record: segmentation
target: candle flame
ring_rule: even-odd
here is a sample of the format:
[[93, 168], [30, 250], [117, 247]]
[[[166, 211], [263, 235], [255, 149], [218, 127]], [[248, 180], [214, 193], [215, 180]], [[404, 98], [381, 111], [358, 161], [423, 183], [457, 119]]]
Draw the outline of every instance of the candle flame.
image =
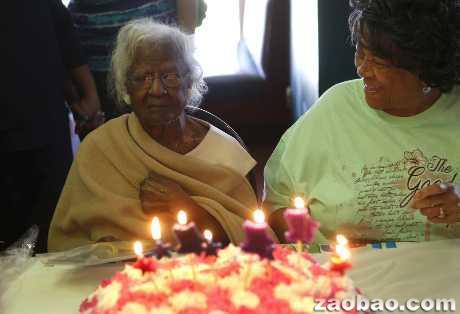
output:
[[302, 197], [295, 197], [294, 200], [294, 204], [295, 208], [300, 209], [305, 207], [305, 202]]
[[351, 258], [351, 254], [347, 247], [345, 246], [340, 245], [336, 246], [336, 252], [339, 257], [343, 260], [347, 260]]
[[256, 209], [253, 214], [253, 218], [256, 223], [264, 223], [265, 221], [265, 216], [264, 212], [260, 209]]
[[207, 230], [204, 230], [203, 234], [205, 239], [209, 242], [212, 242], [213, 236], [212, 232], [210, 230], [206, 229]]
[[152, 220], [151, 226], [151, 230], [152, 238], [157, 241], [161, 239], [161, 228], [159, 218], [155, 216]]
[[346, 237], [340, 234], [339, 233], [336, 237], [337, 243], [339, 245], [344, 246], [348, 244], [348, 241]]
[[178, 213], [177, 217], [179, 224], [183, 225], [187, 224], [187, 215], [185, 211], [184, 210], [180, 210]]
[[139, 259], [140, 258], [143, 256], [143, 250], [142, 243], [139, 241], [135, 241], [134, 246], [134, 251], [136, 255], [137, 255]]

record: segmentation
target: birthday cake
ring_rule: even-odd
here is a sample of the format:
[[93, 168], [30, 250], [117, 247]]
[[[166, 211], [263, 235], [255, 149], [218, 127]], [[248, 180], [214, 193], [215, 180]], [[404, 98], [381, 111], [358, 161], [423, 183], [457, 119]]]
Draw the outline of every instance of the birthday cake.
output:
[[[189, 254], [168, 258], [157, 259], [153, 257], [145, 257], [132, 264], [127, 264], [123, 271], [117, 273], [110, 279], [102, 281], [95, 291], [81, 303], [80, 314], [119, 313], [197, 314], [204, 313], [217, 314], [230, 313], [239, 314], [268, 313], [314, 313], [316, 304], [320, 301], [326, 303], [331, 300], [339, 301], [357, 298], [360, 292], [343, 272], [336, 271], [327, 264], [321, 265], [308, 253], [298, 253], [288, 248], [276, 247], [272, 259], [264, 259], [255, 254], [246, 253], [241, 248], [231, 245], [219, 251], [217, 256], [210, 256]], [[339, 311], [333, 313], [360, 313], [355, 310]]]

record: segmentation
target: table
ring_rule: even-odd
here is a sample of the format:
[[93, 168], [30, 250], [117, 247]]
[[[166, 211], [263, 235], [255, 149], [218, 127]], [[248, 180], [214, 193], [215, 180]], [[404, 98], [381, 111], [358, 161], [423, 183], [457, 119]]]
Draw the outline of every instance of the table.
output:
[[[352, 250], [354, 267], [349, 273], [356, 285], [361, 288], [369, 298], [395, 299], [402, 303], [411, 298], [423, 299], [428, 298], [452, 298], [456, 300], [456, 305], [460, 310], [460, 239], [418, 243], [400, 243], [396, 249], [374, 249], [367, 247]], [[123, 264], [112, 264], [81, 268], [77, 268], [70, 266], [61, 266], [47, 267], [37, 260], [33, 259], [32, 264], [18, 277], [9, 284], [7, 289], [0, 301], [0, 313], [9, 314], [47, 313], [52, 314], [78, 313], [79, 303], [92, 292], [101, 280], [112, 276], [114, 272], [122, 269]], [[327, 256], [323, 253], [317, 257], [321, 261], [327, 260]]]

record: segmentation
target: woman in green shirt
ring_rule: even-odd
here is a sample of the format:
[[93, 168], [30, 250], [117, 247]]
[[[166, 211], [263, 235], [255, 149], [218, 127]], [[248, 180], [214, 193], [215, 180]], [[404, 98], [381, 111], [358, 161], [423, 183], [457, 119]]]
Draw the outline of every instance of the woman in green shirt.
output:
[[357, 241], [380, 240], [415, 241], [460, 237], [459, 217], [460, 213], [460, 150], [458, 144], [460, 137], [460, 89], [457, 85], [459, 78], [456, 66], [455, 9], [453, 1], [427, 0], [410, 1], [406, 0], [350, 0], [352, 11], [349, 20], [352, 41], [356, 48], [355, 63], [360, 79], [341, 83], [328, 90], [283, 136], [265, 168], [266, 191], [265, 205], [272, 211], [271, 220], [280, 237], [286, 229], [281, 215], [284, 208], [290, 207], [294, 196], [301, 195], [310, 200], [311, 215], [321, 223], [319, 242], [342, 232]]

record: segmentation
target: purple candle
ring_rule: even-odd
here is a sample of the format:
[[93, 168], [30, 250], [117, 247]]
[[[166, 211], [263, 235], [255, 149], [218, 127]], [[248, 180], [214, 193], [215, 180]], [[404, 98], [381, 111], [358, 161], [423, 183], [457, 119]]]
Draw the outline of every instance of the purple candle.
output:
[[201, 245], [203, 241], [200, 233], [199, 233], [195, 223], [191, 222], [187, 224], [187, 217], [185, 212], [181, 210], [178, 214], [178, 224], [173, 225], [173, 230], [178, 241], [179, 242], [178, 253], [193, 253], [200, 254], [202, 249]]
[[169, 257], [171, 256], [170, 251], [171, 245], [168, 243], [163, 243], [161, 239], [161, 229], [160, 222], [157, 216], [152, 219], [151, 228], [152, 237], [155, 241], [156, 245], [154, 249], [147, 255], [150, 256], [154, 256], [158, 259], [161, 259], [163, 257]]
[[202, 249], [208, 257], [212, 255], [216, 257], [218, 250], [222, 248], [222, 244], [219, 242], [214, 242], [212, 233], [210, 230], [206, 229], [203, 233], [204, 237], [206, 241], [202, 243]]
[[160, 240], [158, 240], [157, 242], [156, 240], [156, 245], [153, 251], [153, 255], [158, 259], [160, 259], [163, 257], [171, 257], [171, 252], [170, 254], [171, 246], [169, 243], [164, 243]]
[[263, 258], [273, 258], [272, 253], [274, 249], [275, 244], [273, 240], [267, 233], [267, 225], [264, 220], [265, 220], [264, 216], [263, 211], [259, 209], [254, 212], [254, 218], [255, 222], [247, 220], [244, 222], [243, 227], [246, 237], [245, 241], [241, 244], [241, 248], [246, 252], [259, 254], [258, 255]]
[[292, 209], [286, 209], [284, 213], [284, 217], [286, 221], [288, 226], [288, 230], [285, 234], [286, 239], [290, 242], [301, 242], [309, 244], [313, 241], [315, 233], [319, 226], [319, 223], [312, 219], [304, 205], [303, 199], [298, 196], [295, 200], [295, 204], [296, 208]]

